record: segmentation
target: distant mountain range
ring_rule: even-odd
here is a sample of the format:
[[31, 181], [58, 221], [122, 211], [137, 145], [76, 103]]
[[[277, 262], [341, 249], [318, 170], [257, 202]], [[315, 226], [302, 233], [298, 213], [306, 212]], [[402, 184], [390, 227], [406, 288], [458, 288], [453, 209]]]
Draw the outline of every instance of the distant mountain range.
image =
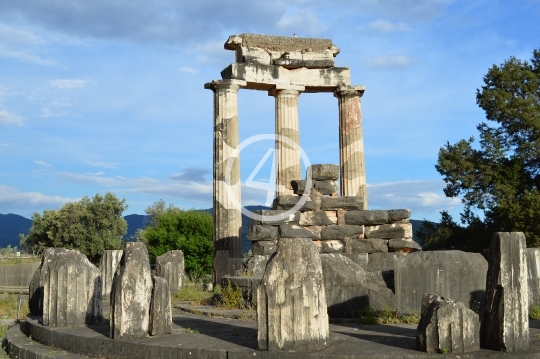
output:
[[[32, 225], [32, 220], [15, 214], [0, 214], [0, 248], [4, 248], [11, 244], [11, 247], [19, 246], [19, 233], [27, 235]], [[146, 227], [149, 223], [149, 215], [144, 215], [132, 214], [132, 215], [123, 216], [127, 223], [127, 234], [124, 236], [124, 240], [131, 240], [138, 229]], [[248, 232], [248, 229], [251, 224], [251, 219], [242, 214], [242, 227], [243, 251], [246, 252], [251, 248], [251, 242], [245, 239]], [[419, 242], [416, 236], [416, 232], [421, 226], [423, 221], [410, 219], [413, 229], [413, 240]], [[250, 211], [261, 209], [268, 209], [268, 207], [260, 206], [245, 206]], [[213, 209], [206, 209], [205, 211], [212, 215]]]

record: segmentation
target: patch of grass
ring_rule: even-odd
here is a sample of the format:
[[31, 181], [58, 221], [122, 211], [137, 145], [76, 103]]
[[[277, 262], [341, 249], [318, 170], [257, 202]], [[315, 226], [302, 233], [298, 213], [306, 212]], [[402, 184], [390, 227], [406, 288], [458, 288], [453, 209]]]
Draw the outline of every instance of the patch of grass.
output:
[[28, 256], [22, 257], [10, 256], [6, 257], [0, 256], [0, 265], [20, 264], [21, 263], [31, 263], [40, 262], [41, 260], [41, 256]]
[[245, 301], [243, 297], [241, 288], [234, 285], [229, 282], [222, 288], [216, 299], [216, 305], [221, 308], [226, 309], [248, 309], [248, 306]]
[[[17, 319], [17, 315], [19, 303], [19, 299], [21, 296], [17, 294], [0, 294], [0, 318], [2, 317], [12, 319]], [[29, 314], [29, 310], [28, 303], [26, 299], [22, 299], [21, 304], [20, 314], [20, 318], [25, 318]]]
[[402, 323], [409, 324], [415, 324], [419, 323], [420, 317], [417, 315], [400, 315], [389, 307], [386, 307], [382, 310], [377, 311], [372, 308], [368, 306], [363, 308], [358, 311], [358, 316], [359, 322], [365, 325], [382, 324], [398, 324]]
[[200, 331], [196, 330], [197, 329], [192, 329], [188, 327], [185, 329], [185, 333], [196, 334], [200, 334]]
[[205, 305], [212, 304], [213, 300], [214, 293], [203, 290], [202, 285], [185, 285], [182, 289], [177, 292], [171, 299], [173, 305], [179, 302], [190, 302], [191, 305]]
[[535, 305], [530, 306], [529, 311], [529, 318], [532, 319], [540, 319], [540, 306], [537, 304], [533, 304]]

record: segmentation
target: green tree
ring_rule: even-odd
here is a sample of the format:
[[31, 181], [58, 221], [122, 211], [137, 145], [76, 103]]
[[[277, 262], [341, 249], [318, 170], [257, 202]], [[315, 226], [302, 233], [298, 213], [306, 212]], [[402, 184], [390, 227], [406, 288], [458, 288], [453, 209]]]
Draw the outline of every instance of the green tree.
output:
[[160, 200], [146, 209], [146, 213], [150, 216], [150, 225], [136, 235], [137, 239], [146, 243], [151, 260], [154, 261], [157, 256], [161, 255], [170, 250], [182, 250], [184, 254], [185, 268], [187, 273], [196, 277], [206, 274], [211, 274], [213, 269], [213, 217], [208, 213], [203, 211], [191, 210], [183, 210], [178, 208], [173, 205], [166, 206], [164, 201]]
[[[474, 137], [452, 144], [448, 143], [440, 149], [436, 168], [443, 177], [446, 184], [444, 191], [448, 197], [462, 196], [465, 209], [462, 219], [465, 229], [460, 235], [466, 237], [465, 241], [477, 241], [476, 248], [489, 240], [490, 233], [496, 231], [521, 231], [525, 233], [528, 246], [540, 246], [540, 222], [537, 218], [540, 208], [540, 51], [534, 50], [531, 62], [525, 61], [512, 57], [500, 66], [495, 65], [489, 69], [484, 78], [484, 86], [476, 92], [477, 104], [485, 111], [488, 122], [478, 124], [479, 140], [476, 144]], [[450, 224], [451, 220], [443, 219], [443, 227], [450, 229], [454, 236], [461, 232]], [[472, 213], [484, 212], [482, 221]]]
[[97, 263], [101, 257], [104, 250], [111, 249], [122, 249], [122, 237], [127, 233], [127, 224], [121, 215], [127, 208], [125, 199], [119, 200], [113, 193], [106, 193], [105, 197], [97, 193], [92, 199], [85, 197], [78, 201], [67, 203], [58, 210], [45, 210], [42, 215], [36, 212], [32, 215], [33, 223], [27, 236], [21, 235], [21, 246], [30, 252], [39, 253], [46, 247], [64, 247], [70, 249], [76, 249], [87, 256], [91, 262]]

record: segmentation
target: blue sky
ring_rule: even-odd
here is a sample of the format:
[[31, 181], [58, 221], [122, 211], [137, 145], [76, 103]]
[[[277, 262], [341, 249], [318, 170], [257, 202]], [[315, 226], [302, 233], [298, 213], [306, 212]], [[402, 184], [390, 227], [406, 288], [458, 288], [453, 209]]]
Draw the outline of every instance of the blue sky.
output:
[[[222, 48], [229, 35], [247, 32], [289, 36], [330, 38], [341, 50], [335, 65], [351, 68], [352, 84], [367, 86], [362, 102], [369, 208], [374, 209], [411, 208], [414, 219], [439, 219], [439, 210], [447, 210], [456, 215], [461, 211], [460, 199], [443, 196], [444, 183], [434, 167], [440, 146], [477, 134], [475, 126], [485, 119], [483, 111], [475, 104], [475, 95], [488, 68], [513, 56], [528, 60], [540, 45], [540, 1], [356, 0], [225, 1], [221, 0], [178, 1], [106, 0], [4, 0], [0, 2], [0, 213], [14, 213], [29, 217], [35, 211], [60, 208], [65, 202], [110, 191], [125, 199], [129, 207], [125, 214], [140, 213], [159, 198], [184, 208], [209, 208], [212, 204], [212, 92], [203, 88], [204, 83], [220, 77], [220, 71], [234, 61], [234, 53]], [[320, 94], [302, 94], [299, 99], [300, 141], [311, 163], [338, 163], [338, 102], [330, 93]], [[239, 121], [241, 141], [258, 134], [274, 133], [274, 99], [262, 91], [239, 91]], [[246, 180], [271, 145], [270, 141], [245, 148], [241, 154], [242, 180]], [[266, 192], [244, 187], [243, 204], [265, 204]], [[269, 180], [269, 163], [257, 175], [260, 181]]]

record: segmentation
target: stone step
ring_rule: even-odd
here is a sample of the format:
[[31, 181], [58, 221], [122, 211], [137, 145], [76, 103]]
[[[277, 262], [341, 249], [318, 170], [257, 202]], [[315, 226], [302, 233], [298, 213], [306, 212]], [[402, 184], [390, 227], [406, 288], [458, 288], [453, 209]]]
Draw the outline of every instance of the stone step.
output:
[[7, 345], [6, 346], [6, 350], [10, 357], [11, 358], [38, 358], [47, 359], [51, 358], [66, 359], [79, 359], [92, 358], [94, 357], [74, 353], [66, 351], [65, 350], [42, 344], [30, 338], [24, 334], [19, 325], [17, 325], [9, 329], [6, 334]]

